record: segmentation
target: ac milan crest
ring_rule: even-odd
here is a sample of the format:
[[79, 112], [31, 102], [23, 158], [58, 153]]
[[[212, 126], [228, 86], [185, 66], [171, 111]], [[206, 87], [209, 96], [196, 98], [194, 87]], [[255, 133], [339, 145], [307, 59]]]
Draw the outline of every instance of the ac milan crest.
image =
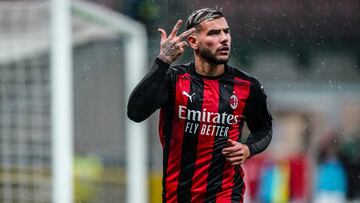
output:
[[238, 105], [238, 100], [237, 96], [233, 94], [230, 98], [230, 105], [232, 109], [236, 109]]

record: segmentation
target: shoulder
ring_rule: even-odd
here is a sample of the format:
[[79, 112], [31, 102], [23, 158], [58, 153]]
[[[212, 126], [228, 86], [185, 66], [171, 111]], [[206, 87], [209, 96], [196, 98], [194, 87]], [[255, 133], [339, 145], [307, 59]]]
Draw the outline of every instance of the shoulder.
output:
[[192, 63], [187, 63], [183, 64], [171, 65], [169, 69], [169, 73], [173, 75], [182, 75], [186, 73], [190, 72], [191, 64]]
[[154, 62], [155, 65], [157, 65], [157, 68], [164, 70], [166, 70], [166, 73], [171, 75], [176, 74], [182, 74], [189, 71], [190, 69], [191, 63], [181, 64], [175, 65], [171, 65], [164, 61], [158, 57], [157, 57]]
[[236, 68], [232, 66], [228, 66], [228, 70], [230, 74], [234, 77], [239, 79], [242, 80], [248, 81], [252, 87], [259, 89], [262, 89], [263, 87], [257, 77], [254, 76], [249, 73], [246, 72], [238, 68]]

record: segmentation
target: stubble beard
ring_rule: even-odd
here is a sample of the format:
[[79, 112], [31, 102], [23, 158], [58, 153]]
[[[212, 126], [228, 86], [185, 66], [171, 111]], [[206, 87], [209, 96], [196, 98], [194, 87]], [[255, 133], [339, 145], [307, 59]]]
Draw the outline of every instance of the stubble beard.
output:
[[207, 61], [212, 64], [218, 65], [225, 64], [229, 61], [230, 56], [230, 52], [227, 58], [225, 59], [220, 59], [216, 58], [216, 55], [211, 53], [212, 52], [208, 49], [204, 48], [199, 48], [199, 52], [202, 58], [203, 58]]

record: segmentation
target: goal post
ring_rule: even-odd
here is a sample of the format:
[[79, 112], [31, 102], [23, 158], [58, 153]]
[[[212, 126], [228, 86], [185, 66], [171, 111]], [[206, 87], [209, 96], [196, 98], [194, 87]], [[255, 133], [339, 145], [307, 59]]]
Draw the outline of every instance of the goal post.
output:
[[51, 102], [51, 128], [52, 160], [52, 203], [71, 203], [73, 200], [73, 127], [73, 79], [72, 56], [72, 45], [71, 38], [72, 34], [71, 13], [71, 4], [70, 0], [50, 0], [50, 7], [50, 60]]
[[[98, 19], [102, 19], [106, 17], [107, 21], [98, 21], [99, 23], [103, 23], [126, 37], [125, 44], [125, 77], [126, 81], [125, 90], [125, 97], [129, 98], [132, 90], [147, 71], [147, 39], [145, 26], [130, 18], [123, 15], [110, 13], [104, 8], [96, 8], [97, 12], [85, 12], [95, 9], [92, 4], [84, 4], [79, 1], [75, 1], [73, 4], [73, 9], [77, 12], [79, 12], [88, 17]], [[147, 164], [147, 134], [147, 122], [145, 122], [138, 124], [128, 119], [125, 119], [125, 125], [127, 161], [127, 166], [126, 170], [127, 176], [127, 203], [144, 203], [148, 201]]]
[[[86, 197], [78, 198], [85, 202], [129, 202], [143, 203], [148, 202], [147, 153], [148, 135], [146, 122], [138, 124], [129, 120], [126, 115], [126, 103], [131, 91], [147, 72], [147, 36], [145, 26], [126, 16], [90, 1], [76, 0], [14, 0], [12, 1], [0, 1], [0, 154], [0, 202], [62, 202], [66, 203], [74, 201], [84, 193], [77, 193], [78, 182], [86, 186], [92, 185], [96, 190], [95, 194], [89, 189]], [[85, 163], [86, 158], [95, 158], [93, 162], [80, 166], [81, 172], [96, 165], [96, 178], [92, 179], [93, 171], [89, 172], [84, 182], [79, 178], [77, 165]]]
[[[118, 13], [111, 12], [105, 8], [99, 7], [91, 3], [79, 1], [74, 1], [72, 9], [76, 12], [88, 18], [95, 19], [95, 21], [107, 27], [120, 34], [125, 36], [125, 71], [125, 97], [128, 98], [132, 90], [141, 79], [147, 70], [147, 39], [145, 26], [134, 20]], [[147, 123], [137, 124], [125, 118], [126, 153], [127, 151], [126, 167], [127, 178], [126, 185], [127, 183], [126, 201], [129, 203], [137, 202], [138, 203], [146, 203], [148, 198], [147, 169], [148, 168], [146, 159], [147, 149]]]

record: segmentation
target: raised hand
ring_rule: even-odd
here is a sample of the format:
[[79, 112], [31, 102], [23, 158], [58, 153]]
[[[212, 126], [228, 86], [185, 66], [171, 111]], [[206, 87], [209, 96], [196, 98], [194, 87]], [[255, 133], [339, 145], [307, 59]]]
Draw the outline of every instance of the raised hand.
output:
[[161, 28], [157, 29], [160, 33], [161, 37], [160, 46], [160, 52], [158, 57], [164, 61], [170, 64], [179, 58], [184, 52], [184, 47], [188, 45], [186, 41], [182, 41], [182, 39], [186, 37], [195, 31], [195, 28], [192, 28], [184, 32], [178, 36], [177, 37], [177, 33], [180, 28], [182, 24], [182, 20], [178, 20], [172, 31], [168, 37], [167, 38], [167, 33]]

